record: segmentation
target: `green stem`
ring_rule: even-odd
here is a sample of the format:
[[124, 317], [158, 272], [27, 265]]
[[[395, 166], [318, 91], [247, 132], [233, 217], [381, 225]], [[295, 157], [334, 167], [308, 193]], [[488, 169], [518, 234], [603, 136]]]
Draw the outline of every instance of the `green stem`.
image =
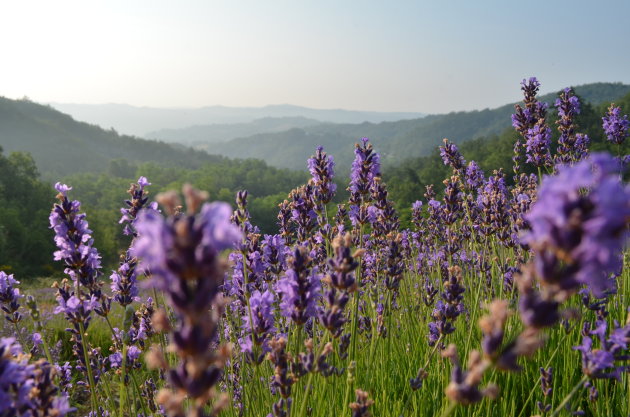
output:
[[[352, 339], [350, 358], [351, 362], [356, 360], [356, 344], [358, 335], [358, 317], [360, 284], [362, 271], [362, 258], [360, 258], [356, 276], [357, 289], [354, 293], [353, 302], [353, 310]], [[363, 225], [361, 225], [359, 231], [360, 235], [359, 239], [360, 245], [360, 249], [363, 245]]]
[[134, 390], [136, 391], [136, 394], [140, 401], [140, 403], [143, 413], [144, 416], [147, 417], [150, 415], [145, 407], [145, 402], [143, 397], [140, 391], [140, 389], [134, 374], [130, 373], [131, 378], [134, 386]]
[[549, 417], [553, 417], [557, 415], [564, 407], [572, 397], [584, 384], [588, 379], [589, 378], [585, 375], [584, 375], [581, 380], [577, 383], [569, 393], [558, 406]]
[[55, 362], [53, 362], [49, 347], [45, 337], [42, 337], [43, 347], [45, 354], [46, 357], [50, 365], [51, 363], [51, 365]]
[[90, 386], [90, 392], [92, 404], [92, 409], [95, 413], [98, 412], [98, 401], [96, 397], [96, 386], [92, 370], [91, 363], [89, 359], [88, 349], [87, 342], [85, 339], [86, 334], [83, 322], [79, 321], [80, 335], [84, 358], [85, 363], [88, 375], [88, 378]]
[[452, 402], [448, 406], [441, 415], [440, 417], [448, 417], [454, 410], [457, 404], [458, 403]]
[[119, 416], [124, 417], [124, 406], [126, 402], [125, 393], [126, 395], [125, 379], [126, 371], [126, 367], [127, 345], [123, 341], [122, 354], [122, 359], [121, 376], [119, 386]]

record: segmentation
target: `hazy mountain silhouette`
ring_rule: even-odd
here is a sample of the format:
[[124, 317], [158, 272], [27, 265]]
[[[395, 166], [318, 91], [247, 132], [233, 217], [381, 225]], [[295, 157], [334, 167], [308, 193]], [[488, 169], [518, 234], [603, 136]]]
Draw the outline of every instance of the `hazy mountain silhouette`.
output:
[[351, 123], [391, 121], [421, 117], [422, 113], [356, 111], [339, 109], [315, 109], [285, 104], [260, 107], [239, 107], [211, 106], [199, 108], [163, 108], [137, 107], [124, 104], [84, 104], [50, 103], [54, 108], [70, 115], [76, 119], [101, 126], [107, 129], [112, 128], [124, 133], [147, 138], [147, 133], [165, 129], [176, 129], [199, 125], [220, 124], [249, 123], [262, 118], [302, 117], [330, 123]]
[[[381, 154], [382, 160], [385, 164], [398, 162], [407, 158], [427, 155], [439, 145], [444, 137], [458, 143], [476, 138], [500, 133], [511, 125], [511, 115], [514, 110], [514, 104], [508, 104], [497, 108], [427, 116], [420, 118], [393, 122], [350, 124], [322, 124], [275, 133], [262, 133], [221, 143], [196, 144], [196, 148], [231, 157], [252, 158], [260, 158], [277, 167], [300, 169], [304, 166], [304, 161], [310, 156], [317, 145], [322, 145], [328, 153], [333, 155], [340, 166], [348, 167], [353, 157], [353, 146], [362, 136], [367, 136]], [[574, 87], [575, 92], [582, 100], [594, 104], [615, 100], [630, 92], [630, 86], [619, 83], [594, 83]], [[557, 93], [541, 95], [540, 100], [547, 102], [552, 110]]]

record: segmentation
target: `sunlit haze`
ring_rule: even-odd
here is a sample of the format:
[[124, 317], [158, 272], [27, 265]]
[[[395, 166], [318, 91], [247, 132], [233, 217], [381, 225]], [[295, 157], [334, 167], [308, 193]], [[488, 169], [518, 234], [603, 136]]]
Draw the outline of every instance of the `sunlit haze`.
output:
[[2, 64], [0, 68], [0, 95], [12, 98], [27, 96], [37, 102], [83, 103], [123, 103], [150, 107], [251, 106], [286, 103], [310, 107], [434, 113], [494, 107], [520, 99], [519, 81], [534, 74], [543, 82], [543, 92], [555, 91], [565, 86], [601, 81], [630, 83], [630, 56], [628, 51], [630, 2], [554, 1], [509, 2], [505, 1], [394, 2], [372, 1], [177, 1], [151, 1], [5, 1], [0, 8], [0, 34], [2, 41]]

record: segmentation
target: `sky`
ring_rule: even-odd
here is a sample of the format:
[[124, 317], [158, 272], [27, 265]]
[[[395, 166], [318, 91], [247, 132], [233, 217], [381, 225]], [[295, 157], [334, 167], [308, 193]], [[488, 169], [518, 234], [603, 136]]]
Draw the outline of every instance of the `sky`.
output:
[[600, 81], [630, 83], [630, 1], [512, 1], [508, 0], [486, 1], [349, 1], [329, 0], [203, 1], [184, 0], [36, 1], [0, 1], [0, 95], [11, 98], [27, 97], [38, 102], [81, 103], [122, 103], [148, 107], [255, 106], [286, 103], [318, 108], [435, 113], [496, 107], [520, 99], [519, 83], [524, 77], [537, 76], [542, 83], [542, 92], [556, 91], [567, 86]]

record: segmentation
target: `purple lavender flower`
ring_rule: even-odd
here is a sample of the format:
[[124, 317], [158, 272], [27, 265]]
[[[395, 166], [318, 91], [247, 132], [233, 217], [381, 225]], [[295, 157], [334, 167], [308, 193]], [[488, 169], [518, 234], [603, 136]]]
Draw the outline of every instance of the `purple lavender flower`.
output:
[[536, 272], [543, 282], [566, 290], [573, 290], [583, 283], [597, 296], [613, 288], [614, 282], [608, 279], [608, 274], [620, 266], [620, 254], [626, 238], [626, 229], [630, 215], [630, 189], [621, 183], [615, 171], [615, 161], [608, 154], [594, 154], [590, 158], [570, 167], [560, 167], [556, 176], [545, 178], [540, 188], [537, 201], [525, 217], [532, 229], [524, 235], [522, 241], [534, 249]]
[[8, 275], [4, 272], [0, 270], [0, 303], [2, 303], [2, 309], [5, 314], [6, 320], [15, 325], [21, 321], [22, 316], [19, 310], [20, 305], [19, 300], [23, 297], [20, 293], [20, 289], [16, 288], [20, 281], [15, 280], [12, 274]]
[[444, 285], [444, 290], [441, 294], [442, 299], [437, 302], [432, 314], [434, 320], [428, 324], [429, 328], [429, 346], [434, 346], [442, 338], [441, 346], [444, 346], [443, 338], [455, 330], [454, 322], [461, 313], [465, 311], [462, 302], [463, 298], [464, 288], [461, 284], [461, 268], [457, 266], [448, 268], [448, 275]]
[[0, 416], [54, 416], [63, 417], [76, 409], [69, 407], [67, 394], [59, 394], [59, 390], [53, 379], [53, 366], [42, 360], [32, 363], [28, 363], [28, 356], [23, 354], [22, 347], [12, 338], [0, 338], [0, 400]]
[[336, 191], [337, 186], [332, 180], [334, 176], [334, 162], [333, 157], [326, 154], [323, 150], [323, 146], [317, 146], [315, 155], [308, 159], [307, 164], [312, 177], [312, 181], [315, 189], [315, 197], [324, 205], [331, 201]]
[[559, 119], [556, 123], [560, 132], [558, 143], [557, 153], [555, 157], [555, 162], [566, 164], [576, 162], [582, 159], [587, 154], [588, 137], [585, 135], [575, 134], [576, 126], [574, 122], [575, 116], [580, 113], [580, 104], [578, 99], [570, 88], [565, 88], [561, 93], [555, 104], [558, 110]]
[[[121, 256], [119, 269], [113, 272], [110, 278], [112, 282], [111, 289], [114, 296], [114, 300], [120, 304], [123, 308], [135, 301], [139, 300], [138, 293], [136, 272], [136, 268], [138, 260], [128, 250]], [[128, 208], [122, 208], [121, 212], [123, 215], [119, 223], [126, 223], [123, 233], [137, 238], [137, 231], [135, 227], [137, 217], [141, 210], [146, 210], [157, 211], [157, 203], [153, 202], [147, 206], [148, 198], [148, 193], [144, 187], [151, 185], [146, 178], [141, 176], [137, 183], [132, 183], [128, 192], [132, 199], [124, 201]]]
[[63, 260], [66, 266], [65, 271], [75, 283], [78, 291], [78, 296], [83, 297], [83, 287], [88, 290], [89, 296], [93, 296], [100, 300], [102, 296], [101, 289], [102, 284], [98, 279], [100, 272], [100, 256], [97, 250], [93, 247], [92, 232], [88, 227], [88, 223], [85, 219], [86, 215], [80, 212], [80, 202], [68, 200], [67, 193], [71, 188], [64, 184], [56, 183], [55, 188], [59, 192], [57, 196], [59, 203], [55, 204], [49, 218], [51, 227], [55, 233], [54, 241], [58, 249], [54, 254], [54, 260]]
[[334, 251], [334, 257], [328, 260], [329, 273], [322, 279], [330, 288], [325, 295], [325, 299], [327, 303], [327, 308], [320, 309], [319, 314], [320, 323], [331, 333], [334, 338], [338, 338], [343, 333], [343, 325], [348, 321], [343, 311], [350, 298], [350, 293], [356, 291], [358, 286], [354, 274], [354, 270], [358, 267], [359, 263], [351, 254], [351, 237], [349, 233], [345, 235], [339, 235], [333, 240], [332, 244]]
[[538, 167], [549, 165], [551, 162], [550, 150], [551, 138], [551, 129], [545, 125], [537, 124], [532, 128], [527, 130], [525, 135], [526, 143], [526, 152], [527, 158], [526, 162], [531, 163]]
[[273, 293], [268, 290], [262, 293], [259, 291], [254, 291], [249, 299], [251, 314], [251, 321], [250, 318], [250, 311], [246, 311], [243, 317], [243, 329], [247, 332], [244, 339], [239, 340], [242, 351], [251, 354], [253, 353], [253, 346], [262, 346], [263, 353], [269, 351], [268, 341], [272, 338], [276, 331], [274, 327], [274, 306], [275, 301]]
[[296, 225], [297, 237], [298, 241], [305, 241], [314, 229], [316, 225], [317, 214], [316, 210], [320, 210], [314, 205], [314, 190], [312, 185], [306, 184], [291, 191], [289, 195], [291, 201], [290, 205], [291, 211], [291, 219]]
[[628, 119], [628, 115], [621, 116], [621, 108], [611, 104], [606, 115], [602, 118], [603, 124], [603, 128], [608, 140], [611, 142], [619, 145], [624, 142], [625, 138], [628, 137], [628, 131], [630, 127], [630, 122]]
[[352, 164], [351, 173], [351, 178], [349, 190], [353, 195], [363, 195], [368, 193], [374, 179], [380, 176], [380, 158], [379, 154], [373, 151], [373, 146], [369, 143], [369, 139], [365, 137], [361, 139], [363, 145], [355, 144], [355, 158]]
[[[156, 211], [144, 211], [140, 213], [136, 225], [139, 235], [130, 252], [140, 260], [139, 267], [144, 270], [150, 269], [152, 276], [152, 284], [165, 291], [179, 308], [186, 309], [185, 300], [189, 296], [183, 292], [182, 284], [187, 279], [193, 280], [198, 279], [209, 286], [206, 293], [196, 294], [211, 300], [216, 294], [219, 286], [213, 286], [211, 277], [217, 276], [218, 252], [233, 247], [242, 235], [237, 227], [230, 223], [231, 207], [226, 203], [213, 202], [204, 204], [199, 215], [187, 219], [186, 230], [184, 230], [184, 218], [172, 217], [165, 219]], [[187, 232], [186, 241], [182, 241], [180, 234]]]
[[281, 294], [281, 300], [280, 307], [282, 315], [290, 318], [298, 325], [303, 325], [312, 317], [316, 317], [316, 307], [320, 294], [320, 277], [315, 268], [306, 248], [298, 246], [294, 251], [288, 261], [288, 268], [283, 278], [277, 284], [277, 292]]
[[370, 203], [372, 198], [371, 191], [380, 175], [380, 158], [379, 154], [373, 151], [372, 145], [368, 142], [368, 138], [362, 138], [362, 145], [355, 144], [355, 158], [353, 162], [350, 175], [351, 179], [348, 189], [350, 193], [349, 204], [349, 216], [353, 225], [357, 227], [365, 224], [369, 221], [372, 225], [376, 220], [376, 212], [374, 208], [370, 208]]
[[572, 118], [580, 113], [580, 103], [578, 97], [576, 97], [571, 89], [567, 87], [561, 92], [560, 97], [555, 100], [555, 106], [558, 110], [558, 116], [561, 118]]
[[[213, 395], [213, 387], [219, 382], [225, 362], [229, 356], [229, 348], [225, 346], [214, 347], [218, 335], [218, 321], [223, 309], [220, 291], [225, 276], [219, 258], [220, 251], [233, 247], [241, 241], [242, 235], [238, 227], [230, 222], [231, 208], [225, 203], [201, 204], [207, 195], [185, 185], [184, 192], [186, 199], [187, 214], [178, 213], [176, 207], [180, 205], [177, 193], [167, 193], [155, 197], [167, 210], [169, 217], [165, 219], [155, 211], [141, 211], [136, 223], [138, 237], [131, 250], [132, 254], [140, 259], [140, 268], [151, 270], [151, 284], [163, 290], [170, 301], [177, 320], [172, 332], [172, 346], [181, 360], [175, 367], [169, 367], [160, 350], [153, 350], [147, 359], [150, 363], [164, 370], [174, 391], [166, 391], [160, 398], [161, 404], [177, 404], [174, 410], [169, 406], [169, 415], [185, 415], [182, 393], [191, 397], [190, 413], [202, 416], [205, 404]], [[195, 213], [201, 205], [200, 214]]]
[[139, 291], [137, 286], [136, 269], [138, 260], [134, 257], [128, 251], [121, 256], [120, 266], [117, 271], [113, 271], [110, 277], [112, 282], [110, 287], [114, 296], [114, 300], [124, 307], [130, 304], [134, 301], [139, 301]]
[[247, 207], [249, 202], [247, 200], [248, 196], [248, 192], [245, 190], [241, 190], [236, 193], [236, 209], [231, 217], [231, 221], [240, 228], [243, 233], [244, 238], [248, 235], [254, 233], [258, 233], [258, 228], [251, 223], [250, 215]]
[[[515, 112], [512, 116], [512, 124], [515, 129], [520, 135], [514, 145], [513, 168], [516, 177], [520, 176], [520, 164], [523, 145], [521, 137], [527, 142], [529, 138], [531, 147], [530, 154], [535, 155], [535, 151], [542, 142], [537, 143], [530, 140], [533, 135], [529, 133], [536, 125], [540, 126], [538, 133], [545, 132], [544, 128], [547, 108], [547, 103], [543, 103], [536, 100], [536, 95], [540, 87], [540, 83], [534, 76], [521, 82], [521, 89], [524, 94], [524, 108], [519, 104], [515, 104]], [[544, 152], [544, 149], [539, 150]]]
[[126, 207], [121, 208], [120, 213], [121, 211], [122, 216], [119, 223], [126, 223], [123, 231], [125, 235], [137, 235], [134, 226], [135, 221], [140, 210], [146, 207], [152, 210], [157, 210], [157, 202], [152, 202], [147, 207], [148, 197], [148, 193], [144, 188], [151, 185], [148, 181], [146, 177], [141, 176], [136, 183], [132, 183], [128, 192], [131, 196], [131, 199], [125, 201]]
[[521, 89], [524, 94], [524, 99], [525, 109], [518, 104], [515, 107], [516, 113], [511, 116], [512, 120], [512, 126], [522, 135], [535, 124], [538, 119], [545, 114], [548, 105], [537, 101], [536, 96], [539, 90], [541, 83], [534, 77], [532, 77], [527, 80], [523, 79], [521, 83]]
[[457, 146], [453, 143], [448, 141], [448, 139], [443, 139], [444, 145], [439, 147], [441, 157], [443, 161], [444, 165], [450, 166], [454, 170], [459, 174], [463, 174], [465, 167], [466, 161], [460, 153]]
[[619, 379], [621, 373], [628, 368], [620, 364], [616, 364], [616, 362], [626, 362], [630, 361], [630, 356], [622, 354], [627, 350], [630, 339], [630, 323], [624, 327], [617, 327], [612, 333], [609, 338], [606, 338], [607, 330], [607, 323], [600, 319], [596, 324], [596, 328], [589, 333], [598, 337], [601, 347], [600, 349], [593, 349], [593, 341], [591, 337], [587, 336], [583, 337], [582, 344], [573, 348], [581, 352], [582, 360], [582, 370], [585, 375], [592, 379], [613, 378]]
[[262, 242], [263, 260], [267, 274], [279, 275], [285, 268], [287, 255], [289, 250], [284, 239], [281, 235], [264, 235]]
[[466, 183], [470, 189], [477, 189], [483, 185], [484, 179], [484, 175], [483, 170], [479, 167], [475, 161], [470, 161], [466, 169]]

